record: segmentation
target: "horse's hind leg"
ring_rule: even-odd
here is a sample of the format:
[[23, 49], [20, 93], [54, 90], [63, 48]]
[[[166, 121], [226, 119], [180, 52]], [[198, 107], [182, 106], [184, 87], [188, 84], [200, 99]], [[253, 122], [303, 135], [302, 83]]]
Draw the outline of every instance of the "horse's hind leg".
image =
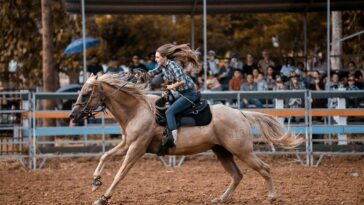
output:
[[122, 137], [122, 141], [116, 146], [110, 150], [104, 153], [101, 157], [98, 165], [94, 172], [93, 177], [92, 187], [92, 191], [96, 191], [102, 184], [101, 179], [101, 173], [105, 164], [106, 159], [114, 155], [125, 155], [125, 154], [127, 150], [126, 142], [124, 134]]
[[241, 172], [237, 166], [233, 158], [233, 155], [223, 147], [218, 145], [217, 145], [212, 148], [213, 152], [217, 155], [218, 159], [221, 163], [226, 171], [230, 174], [232, 179], [230, 184], [226, 191], [225, 190], [224, 194], [217, 198], [212, 201], [214, 203], [223, 202], [221, 203], [225, 202], [230, 199], [233, 193], [240, 182], [243, 176]]
[[275, 200], [277, 196], [276, 192], [272, 179], [269, 165], [268, 165], [258, 158], [252, 150], [251, 152], [237, 155], [237, 156], [249, 166], [260, 174], [265, 180], [268, 187], [268, 192], [269, 190], [268, 197], [271, 200]]

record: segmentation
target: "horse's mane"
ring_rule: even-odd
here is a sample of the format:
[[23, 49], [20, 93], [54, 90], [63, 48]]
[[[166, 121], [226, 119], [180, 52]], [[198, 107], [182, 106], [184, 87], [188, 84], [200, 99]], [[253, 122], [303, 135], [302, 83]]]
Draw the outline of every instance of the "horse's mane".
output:
[[122, 74], [114, 74], [106, 73], [94, 79], [97, 81], [105, 83], [115, 88], [115, 89], [119, 89], [122, 92], [124, 92], [133, 97], [134, 97], [142, 102], [144, 102], [152, 112], [153, 113], [155, 113], [155, 105], [152, 104], [147, 98], [145, 94], [146, 91], [149, 90], [149, 85], [148, 80], [149, 80], [146, 74], [141, 73], [135, 74], [130, 73]]

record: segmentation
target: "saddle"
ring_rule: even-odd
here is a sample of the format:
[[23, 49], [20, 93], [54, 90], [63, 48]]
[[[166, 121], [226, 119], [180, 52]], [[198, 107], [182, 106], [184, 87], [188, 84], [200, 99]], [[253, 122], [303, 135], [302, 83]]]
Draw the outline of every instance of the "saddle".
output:
[[[203, 126], [208, 125], [212, 119], [212, 114], [209, 105], [206, 100], [200, 100], [194, 101], [194, 105], [188, 108], [181, 113], [176, 115], [176, 119], [177, 127], [182, 127]], [[157, 109], [156, 118], [156, 122], [161, 126], [165, 126], [164, 134], [163, 135], [167, 136], [167, 140], [165, 143], [161, 142], [158, 154], [159, 156], [163, 156], [168, 153], [168, 149], [175, 146], [171, 132], [167, 126], [167, 122], [165, 113], [169, 106], [167, 106], [167, 102], [172, 103], [175, 99], [169, 96], [168, 98], [162, 97], [156, 101], [156, 111]]]
[[[206, 100], [199, 100], [193, 103], [195, 103], [195, 104], [176, 116], [177, 128], [182, 127], [203, 126], [207, 125], [211, 122], [212, 118], [210, 107]], [[168, 108], [168, 106], [166, 106], [167, 102], [165, 98], [161, 98], [156, 101], [157, 114], [156, 118], [156, 122], [161, 126], [166, 126], [167, 122], [165, 113]]]

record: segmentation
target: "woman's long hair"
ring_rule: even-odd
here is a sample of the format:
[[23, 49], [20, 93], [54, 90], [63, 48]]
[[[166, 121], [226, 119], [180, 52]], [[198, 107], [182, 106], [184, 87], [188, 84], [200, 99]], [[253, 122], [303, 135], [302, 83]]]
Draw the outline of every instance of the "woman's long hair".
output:
[[166, 44], [161, 46], [155, 51], [160, 53], [161, 55], [162, 56], [172, 60], [180, 64], [180, 65], [185, 68], [190, 62], [193, 66], [199, 67], [199, 62], [197, 54], [196, 55], [197, 51], [192, 50], [189, 46], [188, 44], [182, 44], [178, 45], [170, 44]]

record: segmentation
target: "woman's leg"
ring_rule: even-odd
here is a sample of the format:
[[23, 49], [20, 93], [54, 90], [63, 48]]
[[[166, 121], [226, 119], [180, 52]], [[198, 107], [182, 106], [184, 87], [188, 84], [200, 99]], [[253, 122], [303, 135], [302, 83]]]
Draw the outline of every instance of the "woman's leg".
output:
[[186, 99], [184, 97], [180, 97], [167, 109], [166, 114], [168, 128], [171, 130], [177, 130], [177, 126], [176, 122], [175, 115], [182, 112], [184, 110], [193, 105]]

